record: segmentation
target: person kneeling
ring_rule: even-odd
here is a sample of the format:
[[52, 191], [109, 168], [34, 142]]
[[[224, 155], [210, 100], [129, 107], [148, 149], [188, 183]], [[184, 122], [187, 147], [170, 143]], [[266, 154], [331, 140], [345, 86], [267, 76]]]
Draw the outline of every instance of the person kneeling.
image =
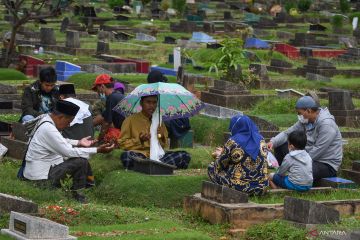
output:
[[270, 174], [270, 186], [273, 188], [277, 188], [278, 186], [282, 188], [299, 191], [307, 191], [311, 188], [313, 183], [312, 168], [312, 160], [309, 154], [305, 150], [307, 139], [306, 135], [304, 131], [295, 131], [290, 133], [288, 139], [288, 143], [289, 153], [285, 157], [283, 162], [279, 168], [276, 174]]
[[62, 136], [60, 131], [68, 127], [73, 120], [79, 110], [79, 106], [69, 101], [59, 100], [56, 104], [56, 108], [52, 113], [44, 115], [38, 120], [31, 134], [23, 165], [23, 175], [20, 168], [18, 175], [22, 179], [41, 182], [41, 180], [49, 181], [54, 187], [61, 187], [61, 180], [65, 179], [69, 174], [73, 182], [72, 188], [73, 192], [73, 197], [78, 201], [82, 203], [86, 203], [86, 198], [77, 191], [86, 187], [86, 179], [88, 167], [88, 160], [91, 154], [111, 152], [115, 146], [103, 145], [96, 148], [91, 146], [97, 141], [89, 140], [89, 136], [80, 140], [67, 139]]
[[[134, 160], [143, 159], [148, 159], [150, 156], [150, 128], [152, 121], [152, 116], [158, 105], [158, 98], [156, 94], [151, 96], [145, 96], [141, 98], [140, 104], [142, 108], [141, 112], [132, 115], [126, 118], [123, 123], [121, 129], [121, 136], [119, 142], [120, 148], [126, 150], [126, 151], [122, 153], [121, 158], [123, 165], [126, 169], [133, 169]], [[166, 151], [164, 156], [158, 160], [164, 163], [176, 166], [178, 168], [186, 169], [191, 159], [190, 155], [185, 151]], [[166, 148], [168, 144], [167, 143], [168, 133], [164, 123], [158, 129], [159, 142], [162, 147]]]

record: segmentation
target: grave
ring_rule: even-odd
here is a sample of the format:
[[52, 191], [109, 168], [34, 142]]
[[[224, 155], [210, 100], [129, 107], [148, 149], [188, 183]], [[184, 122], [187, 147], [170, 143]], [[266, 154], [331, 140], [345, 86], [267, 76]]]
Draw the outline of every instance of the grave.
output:
[[307, 65], [305, 65], [301, 68], [298, 68], [298, 69], [301, 74], [301, 75], [306, 76], [306, 73], [312, 73], [322, 75], [326, 77], [331, 77], [335, 75], [336, 73], [336, 68], [333, 63], [330, 62], [325, 60], [314, 58], [308, 58], [307, 63]]
[[133, 170], [137, 172], [143, 173], [151, 175], [171, 175], [173, 174], [173, 170], [177, 168], [176, 167], [172, 165], [166, 164], [162, 162], [148, 159], [137, 159], [139, 160], [134, 160], [134, 166]]
[[24, 213], [37, 213], [38, 211], [38, 205], [35, 203], [31, 201], [18, 197], [2, 193], [0, 193], [0, 213], [9, 213], [13, 211]]
[[203, 31], [207, 33], [215, 33], [215, 24], [212, 22], [204, 22], [203, 25]]
[[294, 34], [290, 32], [280, 31], [276, 31], [276, 34], [277, 38], [284, 39], [290, 39], [294, 37]]
[[327, 28], [324, 26], [320, 24], [310, 24], [309, 29], [311, 31], [326, 31]]
[[346, 177], [352, 180], [357, 184], [360, 184], [360, 161], [358, 160], [352, 162], [352, 168], [350, 169], [341, 169], [341, 173]]
[[135, 35], [125, 32], [121, 31], [117, 32], [113, 31], [115, 32], [113, 32], [115, 39], [123, 41], [127, 41], [135, 37], [133, 36]]
[[262, 40], [255, 38], [247, 38], [245, 42], [244, 48], [251, 48], [262, 49], [266, 49], [270, 48], [269, 44], [266, 42]]
[[224, 16], [224, 20], [232, 20], [233, 18], [230, 11], [224, 11], [223, 16]]
[[304, 94], [296, 90], [292, 89], [275, 89], [276, 93], [277, 91], [277, 96], [281, 97], [279, 98], [283, 98], [298, 97], [296, 98], [304, 96]]
[[198, 29], [196, 22], [184, 20], [180, 20], [180, 22], [178, 23], [170, 23], [170, 30], [173, 32], [184, 32], [191, 33], [197, 31]]
[[106, 54], [110, 53], [110, 46], [109, 42], [103, 41], [98, 41], [97, 44], [96, 54], [98, 55], [102, 54]]
[[15, 159], [22, 160], [24, 157], [27, 146], [26, 142], [14, 139], [10, 137], [6, 136], [2, 136], [1, 138], [1, 142], [4, 146], [8, 148], [7, 156], [8, 156]]
[[297, 69], [293, 68], [293, 64], [289, 62], [283, 60], [275, 59], [271, 59], [270, 64], [270, 66], [267, 66], [267, 68], [270, 72], [271, 71], [282, 73], [295, 74]]
[[40, 30], [40, 43], [43, 45], [56, 45], [56, 38], [55, 33], [53, 28], [46, 28], [42, 27]]
[[318, 186], [324, 187], [341, 188], [347, 188], [352, 189], [356, 188], [356, 183], [350, 180], [337, 177], [332, 177], [328, 178], [323, 178], [319, 180]]
[[104, 54], [100, 54], [102, 55], [98, 56], [106, 61], [116, 63], [135, 63], [136, 65], [136, 72], [141, 73], [147, 73], [149, 72], [150, 64], [149, 62], [144, 60], [138, 59], [129, 59], [123, 58], [116, 56]]
[[136, 40], [143, 41], [147, 41], [152, 42], [156, 41], [156, 37], [142, 33], [136, 33]]
[[331, 79], [329, 77], [323, 76], [319, 74], [310, 73], [306, 73], [306, 79], [310, 81], [328, 82], [331, 82]]
[[69, 30], [67, 31], [66, 32], [66, 42], [65, 46], [69, 48], [80, 48], [80, 44], [79, 33], [78, 31]]
[[226, 186], [221, 185], [211, 182], [207, 181], [203, 181], [202, 186], [201, 197], [207, 199], [215, 201], [221, 203], [247, 203], [248, 201], [248, 194], [230, 188]]
[[212, 37], [202, 32], [193, 32], [192, 37], [190, 40], [190, 41], [200, 43], [213, 43], [217, 41]]
[[5, 136], [9, 136], [11, 133], [11, 124], [3, 121], [0, 121], [0, 137]]
[[4, 110], [13, 109], [13, 102], [11, 100], [1, 99], [0, 100], [0, 110]]
[[170, 149], [183, 148], [193, 148], [194, 137], [194, 133], [193, 130], [189, 130], [185, 135], [179, 138], [171, 137], [170, 138]]
[[0, 233], [7, 235], [17, 239], [27, 240], [34, 239], [54, 239], [69, 240], [76, 239], [78, 238], [69, 235], [69, 227], [49, 220], [47, 219], [16, 212], [12, 211], [10, 217], [9, 229], [2, 229]]
[[360, 48], [350, 48], [343, 54], [338, 56], [337, 60], [347, 62], [355, 62], [360, 61]]
[[66, 17], [62, 20], [60, 28], [60, 32], [65, 32], [67, 29], [70, 23], [70, 21], [68, 17]]
[[262, 64], [250, 64], [249, 66], [249, 70], [254, 74], [258, 76], [259, 76], [259, 81], [269, 81], [270, 79], [268, 75], [267, 69], [266, 65]]
[[299, 58], [300, 54], [300, 50], [295, 47], [288, 44], [280, 43], [276, 43], [275, 46], [275, 51], [277, 51], [292, 59], [294, 59]]
[[115, 18], [116, 20], [121, 21], [129, 21], [129, 17], [125, 15], [119, 14], [120, 15], [116, 15]]
[[306, 228], [313, 227], [317, 224], [325, 224], [336, 223], [340, 221], [340, 215], [339, 211], [319, 203], [307, 200], [294, 198], [292, 197], [286, 196], [284, 200], [284, 219], [295, 225], [299, 227]]
[[150, 71], [157, 70], [161, 72], [162, 74], [170, 76], [177, 76], [177, 71], [173, 69], [162, 67], [152, 66], [150, 69]]
[[37, 67], [40, 65], [42, 65], [46, 63], [42, 60], [32, 56], [28, 55], [20, 55], [19, 58], [19, 60], [24, 62], [25, 64], [26, 62], [25, 69], [24, 67], [23, 73], [29, 76], [34, 76], [35, 78], [38, 74], [37, 71]]
[[68, 79], [71, 76], [77, 73], [80, 73], [81, 71], [81, 67], [77, 65], [65, 61], [61, 61], [57, 60], [55, 64], [55, 68], [57, 76], [57, 80], [60, 81], [64, 81]]
[[335, 119], [336, 122], [338, 126], [354, 127], [356, 128], [360, 126], [360, 109], [355, 109], [351, 96], [349, 91], [341, 90], [337, 90], [339, 91], [332, 91], [328, 92], [329, 100], [329, 109], [332, 115], [334, 115]]
[[16, 87], [11, 85], [3, 84], [0, 83], [0, 94], [15, 94], [17, 93], [17, 89]]
[[295, 37], [294, 39], [290, 39], [290, 44], [294, 45], [295, 46], [305, 46], [314, 45], [318, 45], [318, 41], [317, 43], [315, 35], [305, 33], [301, 33], [297, 32], [296, 34], [295, 32]]
[[168, 44], [176, 44], [176, 38], [169, 36], [165, 36], [164, 41], [163, 43]]

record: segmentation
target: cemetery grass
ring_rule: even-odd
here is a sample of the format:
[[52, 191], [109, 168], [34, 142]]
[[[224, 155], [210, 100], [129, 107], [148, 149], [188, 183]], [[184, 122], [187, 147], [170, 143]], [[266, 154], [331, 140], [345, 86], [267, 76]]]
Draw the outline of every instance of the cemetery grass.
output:
[[4, 68], [0, 68], [0, 81], [7, 80], [27, 80], [27, 78], [23, 73], [13, 69]]

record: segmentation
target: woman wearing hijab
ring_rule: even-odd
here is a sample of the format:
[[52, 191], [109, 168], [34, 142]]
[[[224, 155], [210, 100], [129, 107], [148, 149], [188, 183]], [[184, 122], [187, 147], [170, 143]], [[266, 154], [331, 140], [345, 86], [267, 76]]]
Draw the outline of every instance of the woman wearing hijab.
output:
[[266, 157], [267, 159], [267, 148], [264, 139], [260, 134], [255, 124], [251, 120], [250, 118], [244, 115], [236, 115], [231, 120], [229, 128], [231, 136], [222, 148], [217, 148], [213, 155], [216, 160], [209, 165], [208, 170], [209, 177], [212, 182], [242, 191], [252, 195], [259, 195], [263, 193], [265, 188], [269, 186], [269, 180]]

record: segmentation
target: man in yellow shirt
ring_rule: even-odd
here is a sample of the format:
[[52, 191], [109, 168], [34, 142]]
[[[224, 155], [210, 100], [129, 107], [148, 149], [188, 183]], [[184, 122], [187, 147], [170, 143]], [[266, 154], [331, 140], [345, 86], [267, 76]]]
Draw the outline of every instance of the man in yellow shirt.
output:
[[[145, 96], [141, 98], [140, 104], [142, 108], [141, 112], [132, 115], [125, 119], [121, 128], [121, 136], [119, 142], [120, 148], [126, 150], [121, 156], [121, 160], [125, 168], [130, 169], [132, 168], [134, 159], [145, 159], [150, 157], [150, 129], [152, 116], [157, 107], [158, 96]], [[172, 151], [174, 152], [167, 151], [160, 161], [183, 169], [187, 168], [191, 159], [190, 154], [185, 151]], [[158, 128], [158, 134], [159, 142], [163, 148], [167, 148], [167, 143], [168, 133], [164, 124]]]

